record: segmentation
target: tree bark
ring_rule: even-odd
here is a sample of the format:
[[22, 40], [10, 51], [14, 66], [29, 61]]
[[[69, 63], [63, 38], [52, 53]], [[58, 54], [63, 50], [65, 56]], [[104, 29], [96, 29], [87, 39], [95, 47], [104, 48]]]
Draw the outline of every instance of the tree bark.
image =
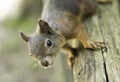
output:
[[99, 5], [98, 11], [91, 19], [86, 22], [85, 21], [87, 31], [88, 31], [89, 36], [91, 40], [96, 41], [104, 41], [106, 44], [107, 48], [107, 52], [100, 50], [95, 51], [87, 50], [84, 49], [80, 51], [78, 56], [74, 59], [73, 73], [74, 77], [74, 82], [120, 82], [120, 23], [119, 12], [117, 0], [113, 0], [112, 4], [103, 4]]

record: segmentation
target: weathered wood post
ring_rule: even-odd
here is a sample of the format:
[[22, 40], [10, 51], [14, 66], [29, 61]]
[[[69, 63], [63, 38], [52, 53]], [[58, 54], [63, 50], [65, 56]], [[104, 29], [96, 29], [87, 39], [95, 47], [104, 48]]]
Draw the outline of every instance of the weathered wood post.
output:
[[88, 30], [89, 36], [90, 36], [92, 40], [105, 41], [107, 48], [107, 52], [97, 51], [93, 52], [95, 51], [86, 50], [82, 50], [79, 52], [79, 56], [74, 59], [75, 63], [73, 69], [74, 78], [74, 82], [120, 82], [120, 19], [119, 14], [118, 7], [120, 4], [118, 6], [117, 0], [113, 0], [113, 3], [110, 5], [100, 5], [99, 8], [101, 10], [100, 14], [99, 12], [90, 19], [90, 21], [87, 21], [86, 24], [86, 29]]

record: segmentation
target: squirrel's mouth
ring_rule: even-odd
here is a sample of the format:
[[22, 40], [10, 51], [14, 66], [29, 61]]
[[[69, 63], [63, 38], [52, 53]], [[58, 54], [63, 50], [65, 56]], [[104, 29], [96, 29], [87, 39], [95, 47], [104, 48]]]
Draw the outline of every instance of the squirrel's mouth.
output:
[[51, 67], [52, 67], [53, 63], [50, 63], [46, 61], [47, 62], [41, 63], [42, 66], [46, 68]]
[[43, 63], [40, 64], [45, 68], [47, 68], [52, 67], [53, 63], [51, 64], [47, 62]]
[[52, 56], [47, 56], [40, 61], [40, 62], [42, 66], [46, 68], [51, 67], [52, 67], [52, 66], [54, 63], [52, 58], [50, 57]]
[[54, 62], [51, 56], [50, 55], [45, 57], [44, 58], [32, 56], [32, 58], [36, 61], [42, 66], [46, 68], [51, 67], [53, 67], [51, 66], [55, 63]]

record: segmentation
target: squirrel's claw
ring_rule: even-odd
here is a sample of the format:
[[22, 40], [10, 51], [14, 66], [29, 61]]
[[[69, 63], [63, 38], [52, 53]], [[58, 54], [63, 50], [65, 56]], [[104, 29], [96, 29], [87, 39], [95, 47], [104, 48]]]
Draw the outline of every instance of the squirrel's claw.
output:
[[106, 42], [94, 42], [90, 41], [86, 44], [88, 45], [85, 45], [85, 48], [94, 50], [99, 49], [105, 49], [106, 48], [105, 43]]

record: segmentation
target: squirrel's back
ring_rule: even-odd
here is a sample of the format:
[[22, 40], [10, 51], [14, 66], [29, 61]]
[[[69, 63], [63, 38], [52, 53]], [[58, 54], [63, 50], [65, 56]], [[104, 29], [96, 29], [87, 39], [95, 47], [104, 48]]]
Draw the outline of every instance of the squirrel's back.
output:
[[90, 9], [90, 11], [95, 9], [96, 7], [96, 1], [92, 0], [46, 0], [44, 4], [43, 10], [41, 18], [42, 19], [48, 22], [48, 23], [52, 29], [58, 31], [63, 32], [68, 34], [69, 32], [73, 31], [73, 30], [79, 22], [78, 18], [82, 17], [81, 13], [82, 14], [89, 11]]
[[68, 12], [76, 16], [78, 16], [82, 11], [83, 13], [82, 8], [82, 7], [86, 7], [85, 6], [91, 9], [95, 9], [96, 5], [96, 1], [94, 0], [46, 0], [44, 4], [44, 10], [43, 13], [44, 11], [47, 12], [51, 13], [49, 12], [54, 13], [52, 11], [56, 10], [66, 12]]
[[[49, 0], [44, 3], [44, 8], [45, 10], [42, 12], [46, 11], [44, 12], [49, 12], [50, 14], [50, 10], [52, 14], [54, 10], [57, 10], [65, 12], [69, 12], [75, 15], [78, 15], [80, 13], [80, 9], [78, 0]], [[47, 7], [48, 8], [46, 8], [46, 7]]]

